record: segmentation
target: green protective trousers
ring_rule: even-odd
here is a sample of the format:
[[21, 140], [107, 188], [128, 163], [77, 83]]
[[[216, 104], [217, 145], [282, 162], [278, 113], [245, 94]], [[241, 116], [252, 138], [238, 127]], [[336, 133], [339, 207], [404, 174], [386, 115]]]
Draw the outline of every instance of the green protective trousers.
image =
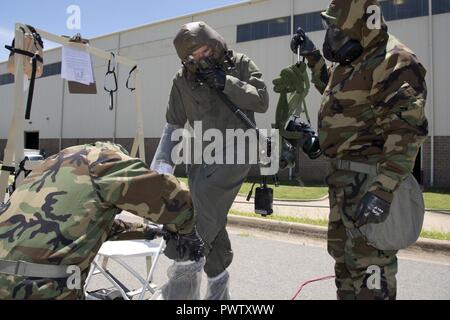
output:
[[[241, 187], [247, 176], [251, 166], [249, 165], [224, 165], [215, 164], [211, 165], [194, 165], [190, 166], [188, 179], [194, 207], [197, 228], [199, 233], [206, 245], [206, 262], [204, 268], [205, 272], [210, 279], [216, 277], [226, 270], [233, 260], [233, 252], [226, 228], [227, 220], [227, 215]], [[174, 241], [169, 241], [165, 251], [166, 256], [174, 260], [187, 260], [188, 254], [180, 258], [176, 250], [176, 245]]]

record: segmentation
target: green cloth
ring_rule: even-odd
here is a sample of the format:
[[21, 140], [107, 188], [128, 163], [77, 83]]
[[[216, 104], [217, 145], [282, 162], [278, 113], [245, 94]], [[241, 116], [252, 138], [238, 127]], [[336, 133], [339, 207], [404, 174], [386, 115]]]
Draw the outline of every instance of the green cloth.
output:
[[302, 62], [284, 68], [281, 72], [279, 77], [273, 80], [274, 87], [274, 91], [280, 94], [276, 112], [276, 121], [274, 128], [280, 130], [280, 135], [287, 139], [297, 139], [301, 138], [300, 133], [288, 132], [284, 130], [286, 123], [291, 116], [295, 115], [300, 117], [304, 113], [308, 122], [310, 122], [305, 100], [310, 88], [309, 79], [306, 69], [306, 64]]

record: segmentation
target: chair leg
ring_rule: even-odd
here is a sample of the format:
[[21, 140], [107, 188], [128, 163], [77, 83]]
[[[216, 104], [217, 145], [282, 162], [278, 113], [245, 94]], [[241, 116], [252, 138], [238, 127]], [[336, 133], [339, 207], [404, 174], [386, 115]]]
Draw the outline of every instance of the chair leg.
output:
[[153, 260], [154, 260], [149, 271], [148, 270], [147, 278], [141, 293], [139, 297], [139, 300], [142, 300], [144, 296], [145, 292], [148, 288], [150, 284], [153, 280], [153, 275], [155, 271], [156, 267], [158, 261], [162, 251], [164, 250], [165, 242], [164, 240], [161, 240], [160, 245], [158, 249], [158, 251], [155, 255]]
[[92, 277], [92, 276], [96, 269], [95, 263], [93, 263], [99, 259], [99, 256], [96, 256], [93, 262], [90, 267], [90, 270], [87, 277], [85, 283], [84, 290], [85, 296], [87, 293], [87, 287]]
[[107, 266], [109, 259], [108, 257], [103, 257], [102, 268], [105, 270], [107, 270]]
[[118, 289], [125, 301], [126, 300], [130, 300], [130, 299], [126, 293], [122, 288], [120, 285], [118, 285], [114, 279], [113, 280], [102, 266], [101, 266], [94, 260], [93, 264], [95, 265], [95, 266], [112, 285]]

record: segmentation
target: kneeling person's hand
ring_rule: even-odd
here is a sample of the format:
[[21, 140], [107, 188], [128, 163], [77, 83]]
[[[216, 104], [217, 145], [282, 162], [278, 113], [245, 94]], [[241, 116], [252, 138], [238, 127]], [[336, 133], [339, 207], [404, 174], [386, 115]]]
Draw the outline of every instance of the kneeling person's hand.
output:
[[188, 254], [188, 258], [193, 261], [199, 261], [205, 254], [205, 244], [198, 232], [195, 226], [192, 232], [188, 234], [181, 234], [175, 233], [165, 229], [165, 233], [164, 239], [166, 240], [167, 244], [171, 241], [175, 241], [177, 250], [178, 256], [180, 260], [184, 258], [186, 254]]

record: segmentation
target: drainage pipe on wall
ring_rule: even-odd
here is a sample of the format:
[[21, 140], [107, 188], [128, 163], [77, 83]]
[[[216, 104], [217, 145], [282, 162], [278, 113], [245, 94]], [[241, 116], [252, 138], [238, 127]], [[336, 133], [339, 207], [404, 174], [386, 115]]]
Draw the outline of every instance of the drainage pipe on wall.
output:
[[430, 167], [430, 187], [434, 186], [434, 150], [435, 134], [434, 95], [434, 64], [433, 57], [434, 53], [433, 46], [433, 19], [432, 4], [432, 0], [428, 0], [428, 46], [429, 68], [429, 86], [428, 90], [429, 92], [428, 96], [428, 100], [430, 107], [430, 122], [431, 126], [430, 130], [431, 138], [431, 146], [430, 150], [431, 154], [430, 159], [431, 164]]

